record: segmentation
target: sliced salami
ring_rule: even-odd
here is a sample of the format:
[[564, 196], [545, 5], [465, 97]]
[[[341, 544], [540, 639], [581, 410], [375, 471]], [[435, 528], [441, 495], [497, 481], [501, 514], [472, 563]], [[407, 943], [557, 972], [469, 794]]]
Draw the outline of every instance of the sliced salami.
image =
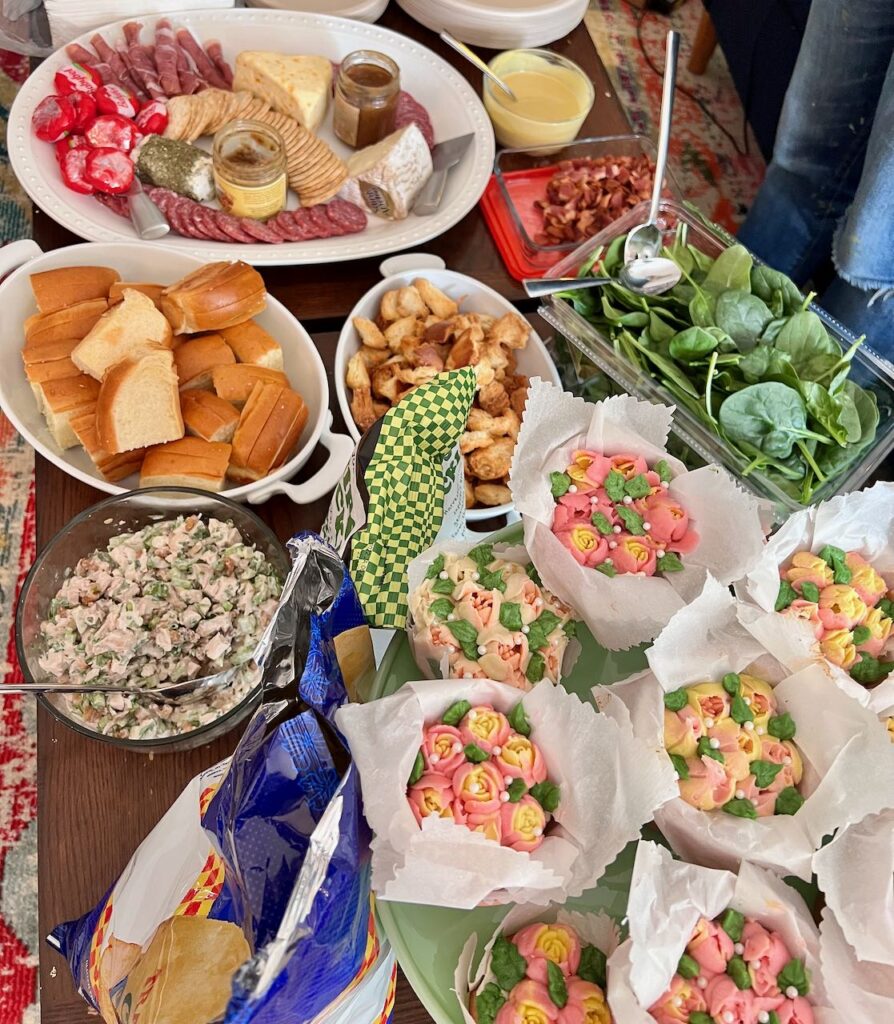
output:
[[293, 213], [298, 230], [302, 232], [301, 236], [301, 240], [312, 240], [321, 237], [316, 219], [310, 213], [309, 208], [300, 208]]
[[198, 222], [206, 233], [213, 239], [219, 241], [228, 242], [232, 241], [231, 237], [218, 226], [215, 215], [216, 211], [200, 204], [196, 204], [196, 217]]
[[367, 217], [365, 212], [355, 204], [343, 199], [335, 198], [326, 205], [326, 211], [330, 220], [342, 229], [342, 233], [347, 234], [356, 233], [365, 229], [367, 225]]
[[193, 228], [189, 218], [189, 207], [192, 201], [178, 196], [178, 199], [170, 203], [166, 212], [166, 216], [173, 229], [179, 234], [185, 237], [195, 237], [196, 232]]
[[282, 211], [268, 222], [268, 223], [283, 235], [287, 241], [300, 241], [305, 240], [306, 236], [305, 230], [301, 226], [296, 220], [292, 212], [288, 211]]
[[423, 135], [430, 149], [434, 147], [434, 131], [428, 111], [409, 93], [403, 90], [399, 93], [395, 109], [394, 125], [397, 130], [412, 122], [416, 123]]
[[314, 226], [316, 230], [316, 237], [321, 238], [333, 237], [339, 233], [336, 225], [327, 217], [324, 206], [314, 206], [304, 208], [311, 222]]
[[272, 227], [258, 220], [248, 217], [244, 217], [240, 219], [240, 225], [244, 231], [258, 241], [270, 244], [278, 244], [284, 241], [283, 236]]
[[202, 206], [198, 203], [190, 203], [185, 212], [184, 217], [185, 222], [189, 224], [196, 236], [210, 241], [216, 239], [206, 228], [201, 216]]
[[215, 220], [218, 227], [236, 241], [253, 244], [257, 241], [254, 237], [247, 233], [242, 226], [241, 220], [223, 211], [214, 211]]
[[130, 215], [129, 198], [125, 195], [113, 195], [105, 193], [95, 193], [94, 198], [102, 205], [119, 216], [129, 220]]

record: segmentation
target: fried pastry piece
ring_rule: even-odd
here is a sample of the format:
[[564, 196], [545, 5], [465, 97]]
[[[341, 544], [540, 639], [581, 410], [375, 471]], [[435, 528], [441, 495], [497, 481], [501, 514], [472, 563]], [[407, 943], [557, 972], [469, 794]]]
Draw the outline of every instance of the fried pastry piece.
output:
[[482, 481], [492, 481], [500, 479], [508, 474], [511, 463], [515, 442], [510, 438], [502, 438], [495, 441], [486, 447], [475, 451], [470, 454], [468, 460], [469, 466], [473, 474]]
[[505, 484], [499, 484], [488, 483], [476, 485], [473, 489], [473, 494], [476, 501], [481, 504], [490, 507], [511, 503], [512, 499], [512, 495], [510, 490]]

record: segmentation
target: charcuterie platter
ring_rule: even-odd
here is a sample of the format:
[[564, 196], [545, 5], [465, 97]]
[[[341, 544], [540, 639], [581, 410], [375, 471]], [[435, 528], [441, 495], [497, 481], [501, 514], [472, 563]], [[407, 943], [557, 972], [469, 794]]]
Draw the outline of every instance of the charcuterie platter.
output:
[[[379, 27], [326, 16], [263, 10], [235, 10], [114, 24], [79, 38], [47, 59], [24, 84], [11, 110], [8, 137], [13, 169], [35, 203], [66, 228], [92, 241], [132, 241], [138, 237], [128, 215], [128, 191], [138, 181], [172, 226], [160, 243], [204, 259], [220, 259], [237, 249], [240, 260], [256, 265], [286, 265], [344, 261], [400, 250], [440, 235], [472, 209], [486, 186], [495, 153], [491, 126], [477, 95], [463, 77], [428, 49], [401, 35]], [[265, 182], [249, 167], [236, 195], [226, 188], [247, 136], [231, 129], [250, 124], [250, 145], [264, 156], [264, 146], [281, 146], [285, 197], [278, 212], [247, 217], [239, 201], [267, 195]], [[372, 119], [361, 117], [358, 136], [350, 91], [370, 69], [362, 64], [340, 93], [340, 66], [358, 51], [373, 51], [396, 65], [394, 91], [385, 129], [376, 130], [380, 89], [372, 82]], [[434, 213], [420, 217], [412, 206], [431, 174], [431, 147], [468, 134], [472, 142], [448, 176], [442, 201]]]

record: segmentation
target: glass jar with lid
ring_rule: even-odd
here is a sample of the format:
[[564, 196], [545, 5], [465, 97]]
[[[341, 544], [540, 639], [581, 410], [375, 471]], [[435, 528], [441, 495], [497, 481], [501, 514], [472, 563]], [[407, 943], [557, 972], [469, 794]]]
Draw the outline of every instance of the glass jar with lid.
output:
[[223, 126], [215, 135], [213, 150], [213, 167], [218, 199], [224, 210], [236, 216], [264, 220], [285, 208], [287, 191], [287, 169], [285, 145], [282, 136], [275, 130], [262, 122], [251, 120], [236, 120]]
[[388, 55], [369, 50], [358, 50], [346, 56], [340, 66], [335, 89], [333, 123], [335, 135], [348, 145], [358, 149], [376, 143], [393, 131], [397, 101], [400, 90], [400, 68]]

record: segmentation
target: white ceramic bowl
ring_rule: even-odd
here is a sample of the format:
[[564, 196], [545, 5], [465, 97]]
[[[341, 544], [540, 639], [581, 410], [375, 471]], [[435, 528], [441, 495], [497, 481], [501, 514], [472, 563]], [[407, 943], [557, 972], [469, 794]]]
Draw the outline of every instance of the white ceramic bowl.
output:
[[[508, 312], [518, 312], [511, 303], [494, 290], [468, 276], [453, 271], [424, 268], [405, 271], [386, 278], [364, 295], [352, 310], [346, 319], [337, 344], [334, 373], [336, 392], [341, 411], [350, 433], [356, 441], [361, 436], [350, 412], [350, 394], [344, 380], [348, 361], [360, 348], [360, 340], [352, 322], [355, 317], [375, 319], [379, 310], [382, 296], [389, 290], [410, 285], [415, 278], [424, 276], [458, 303], [462, 312], [478, 312], [498, 317]], [[538, 334], [533, 329], [526, 347], [516, 352], [519, 372], [530, 377], [538, 376], [561, 387], [558, 371]], [[466, 510], [466, 517], [469, 522], [481, 521], [512, 512], [512, 503], [498, 506]]]
[[[0, 279], [9, 274], [0, 286], [0, 366], [0, 406], [24, 438], [44, 457], [66, 473], [108, 494], [120, 494], [139, 486], [137, 474], [116, 484], [103, 479], [85, 451], [79, 447], [61, 451], [53, 441], [24, 372], [21, 355], [24, 319], [37, 311], [29, 280], [30, 274], [66, 266], [93, 265], [113, 267], [124, 280], [172, 283], [207, 262], [193, 256], [143, 242], [121, 243], [83, 243], [43, 254], [35, 242], [23, 241], [0, 248]], [[278, 301], [269, 296], [266, 309], [256, 320], [282, 344], [285, 372], [308, 406], [309, 416], [295, 455], [278, 470], [259, 481], [220, 491], [223, 496], [256, 504], [281, 490], [300, 503], [316, 500], [335, 485], [354, 446], [347, 436], [332, 434], [328, 386], [325, 369], [313, 341], [296, 318]], [[283, 483], [306, 462], [319, 441], [330, 450], [328, 461], [309, 481], [297, 487]]]

